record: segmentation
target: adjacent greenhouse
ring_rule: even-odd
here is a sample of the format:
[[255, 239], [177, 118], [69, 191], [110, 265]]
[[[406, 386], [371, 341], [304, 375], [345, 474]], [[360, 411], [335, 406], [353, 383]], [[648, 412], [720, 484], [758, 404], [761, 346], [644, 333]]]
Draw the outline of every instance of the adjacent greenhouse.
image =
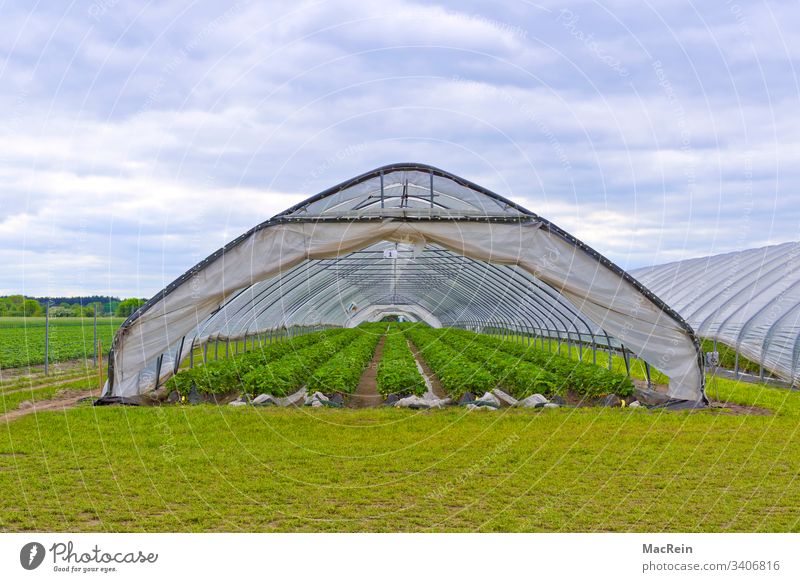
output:
[[800, 384], [800, 243], [795, 242], [676, 262], [634, 271], [635, 276], [677, 310], [694, 328], [699, 336], [723, 342], [747, 358], [761, 364], [763, 368], [795, 385]]
[[361, 175], [310, 198], [246, 232], [186, 272], [160, 292], [125, 322], [114, 340], [105, 395], [129, 397], [151, 391], [165, 381], [198, 346], [251, 340], [273, 333], [294, 334], [326, 327], [348, 327], [394, 314], [437, 327], [498, 331], [526, 337], [528, 341], [546, 338], [639, 357], [670, 377], [667, 395], [677, 400], [705, 403], [702, 355], [693, 330], [676, 312], [625, 271], [554, 224], [491, 191], [440, 169], [420, 164], [392, 164]]

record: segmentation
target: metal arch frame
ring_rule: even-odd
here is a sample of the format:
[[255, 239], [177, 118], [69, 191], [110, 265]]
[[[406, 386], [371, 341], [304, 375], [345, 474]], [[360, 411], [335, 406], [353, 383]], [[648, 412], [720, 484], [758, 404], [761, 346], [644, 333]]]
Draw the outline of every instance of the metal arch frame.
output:
[[[301, 298], [298, 303], [303, 303], [311, 296], [338, 282], [338, 281], [334, 279], [326, 283], [323, 283], [322, 289], [318, 286], [312, 291]], [[273, 305], [271, 304], [262, 308], [255, 314], [251, 315], [251, 321], [254, 321], [260, 318], [263, 313]], [[304, 285], [310, 281], [314, 276], [318, 276], [327, 269], [323, 268], [324, 269], [317, 270], [311, 277], [307, 277], [302, 283]], [[296, 311], [295, 306], [290, 306], [287, 311], [290, 312], [284, 317], [288, 321], [291, 319]], [[345, 256], [335, 259], [324, 259], [325, 262], [334, 261], [340, 262], [349, 260], [351, 255], [343, 255]], [[350, 270], [351, 272], [360, 270], [365, 267], [371, 266], [366, 264]], [[455, 259], [460, 258], [465, 258], [446, 251], [451, 254], [447, 257]], [[315, 309], [319, 309], [322, 313], [326, 312], [320, 307], [325, 303], [314, 305]], [[580, 314], [570, 313], [571, 317], [580, 317]], [[470, 261], [468, 267], [471, 268], [475, 261]], [[462, 269], [466, 266], [461, 261], [459, 265]], [[435, 308], [431, 306], [425, 307], [434, 310]], [[339, 302], [339, 298], [337, 297], [335, 302]], [[564, 304], [559, 307], [565, 308]], [[485, 276], [485, 272], [480, 274]], [[433, 272], [433, 269], [428, 270]], [[591, 329], [588, 330], [591, 334]], [[291, 293], [293, 289], [288, 292]]]
[[[442, 255], [449, 262], [456, 262], [460, 269], [459, 274], [466, 273], [474, 279], [479, 276], [484, 283], [489, 283], [498, 293], [507, 294], [509, 290], [509, 282], [525, 293], [527, 315], [539, 323], [542, 329], [549, 329], [561, 336], [557, 324], [553, 330], [538, 318], [563, 325], [564, 332], [569, 336], [567, 323], [571, 323], [575, 330], [576, 335], [580, 338], [582, 333], [575, 323], [576, 318], [585, 326], [588, 334], [594, 339], [592, 328], [577, 310], [573, 310], [563, 303], [563, 297], [548, 290], [548, 286], [538, 284], [535, 279], [529, 278], [528, 282], [533, 285], [538, 293], [517, 283], [516, 277], [524, 277], [523, 271], [505, 265], [505, 273], [500, 267], [458, 255], [445, 249], [435, 248], [436, 255], [420, 258], [435, 259], [438, 266], [442, 264]], [[307, 300], [338, 281], [334, 279], [315, 284], [312, 279], [323, 274], [334, 265], [325, 265], [321, 263], [338, 263], [351, 260], [352, 254], [333, 259], [323, 259], [311, 266], [319, 267], [309, 276], [309, 263], [302, 263], [305, 277], [288, 291], [283, 291], [287, 277], [282, 274], [273, 282], [251, 298], [253, 309], [244, 308], [248, 311], [248, 324], [237, 323], [238, 327], [248, 333], [252, 324], [260, 319], [263, 314], [276, 304], [278, 299], [260, 308], [256, 307], [261, 300], [252, 303], [260, 294], [271, 294], [275, 292], [274, 288], [280, 283], [281, 299], [285, 299], [299, 288], [313, 284], [314, 288], [294, 299], [291, 304], [283, 308], [284, 320], [288, 323], [297, 311]], [[469, 289], [475, 293], [471, 298], [470, 304], [480, 298], [478, 288]], [[377, 264], [377, 260], [370, 264], [365, 263], [350, 270], [355, 271]], [[506, 321], [508, 325], [521, 324], [524, 320], [517, 318]], [[539, 293], [544, 292], [550, 296], [550, 302], [542, 302]], [[452, 281], [465, 286], [469, 283], [469, 279]], [[323, 304], [313, 305], [324, 314]], [[509, 308], [518, 306], [518, 298]], [[493, 276], [489, 270], [497, 271], [498, 276]], [[227, 304], [219, 312], [227, 311]], [[289, 280], [295, 275], [289, 272]], [[260, 328], [252, 330], [257, 334]], [[551, 309], [544, 311], [545, 305]], [[451, 287], [451, 293], [457, 290]], [[553, 313], [554, 307], [559, 313]], [[432, 310], [434, 306], [426, 306]]]
[[363, 322], [377, 321], [375, 317], [379, 316], [384, 318], [388, 315], [398, 315], [409, 318], [414, 322], [424, 322], [426, 318], [434, 320], [435, 325], [429, 323], [433, 328], [442, 327], [441, 322], [433, 313], [427, 311], [419, 305], [406, 304], [402, 305], [385, 305], [376, 303], [362, 310], [357, 313], [345, 323], [344, 327], [352, 328]]
[[[449, 221], [508, 222], [520, 223], [534, 221], [542, 228], [585, 253], [629, 284], [681, 327], [695, 345], [698, 363], [702, 370], [702, 356], [697, 338], [691, 326], [676, 312], [635, 278], [592, 248], [549, 221], [513, 202], [481, 186], [450, 173], [425, 164], [411, 163], [401, 163], [383, 166], [332, 187], [255, 226], [213, 253], [177, 278], [127, 318], [120, 327], [112, 345], [108, 369], [110, 390], [113, 386], [114, 370], [114, 354], [128, 330], [139, 318], [190, 278], [263, 229], [287, 223], [324, 221], [341, 222], [342, 218], [308, 217], [295, 218], [291, 215], [326, 197], [370, 179], [380, 176], [382, 181], [385, 173], [404, 171], [428, 172], [431, 177], [431, 199], [433, 203], [433, 176], [442, 178], [487, 197], [496, 203], [501, 210], [514, 209], [519, 216], [510, 216], [446, 217], [404, 217], [403, 221]], [[375, 217], [359, 218], [343, 218], [346, 222], [379, 220], [383, 218], [379, 215]], [[209, 319], [221, 311], [226, 303], [210, 314]]]
[[[480, 284], [490, 284], [494, 290], [498, 290], [504, 294], [508, 293], [507, 285], [501, 286], [500, 278], [502, 278], [502, 283], [508, 283], [508, 276], [500, 271], [497, 266], [467, 257], [461, 256], [445, 249], [435, 249], [440, 256], [444, 255], [447, 259], [455, 260], [460, 269], [459, 274], [465, 272], [471, 275], [462, 280], [459, 276], [454, 282], [466, 287], [471, 287], [469, 299], [465, 304], [465, 309], [477, 303], [488, 304], [479, 293], [480, 285], [475, 282], [480, 278]], [[565, 327], [565, 332], [567, 331], [565, 322], [576, 317], [575, 313], [568, 311], [569, 317], [555, 319]], [[526, 295], [526, 299], [534, 301], [538, 304], [541, 304], [540, 298], [537, 294]], [[503, 308], [510, 313], [512, 306], [501, 302], [493, 306]], [[491, 276], [490, 267], [501, 273], [501, 277]], [[538, 314], [545, 319], [553, 320], [553, 317], [548, 318], [544, 313]], [[559, 301], [559, 307], [566, 310], [567, 306]], [[523, 306], [527, 309], [532, 309], [532, 304]], [[455, 291], [451, 284], [450, 291]], [[528, 290], [520, 288], [523, 292]], [[515, 306], [519, 304], [517, 299]]]
[[[424, 304], [428, 302], [420, 301], [420, 298], [413, 299], [409, 302], [418, 304], [434, 313], [439, 311], [438, 307], [444, 303], [444, 300], [455, 294], [466, 301], [467, 296], [455, 285], [460, 285], [464, 287], [468, 286], [469, 280], [453, 280], [449, 288], [447, 293], [439, 293], [438, 289], [433, 288], [426, 290], [432, 295], [440, 295], [436, 298], [431, 298], [437, 305]], [[380, 299], [385, 296], [383, 292], [370, 296], [363, 295], [358, 297], [360, 289], [354, 288], [348, 296], [344, 300], [345, 302], [356, 298], [365, 300], [369, 303], [376, 301], [386, 302]], [[341, 302], [341, 297], [334, 296], [325, 301], [334, 304]], [[338, 282], [335, 280], [330, 282], [330, 286]], [[315, 305], [315, 308], [320, 308], [320, 305]], [[472, 302], [476, 301], [473, 297]]]

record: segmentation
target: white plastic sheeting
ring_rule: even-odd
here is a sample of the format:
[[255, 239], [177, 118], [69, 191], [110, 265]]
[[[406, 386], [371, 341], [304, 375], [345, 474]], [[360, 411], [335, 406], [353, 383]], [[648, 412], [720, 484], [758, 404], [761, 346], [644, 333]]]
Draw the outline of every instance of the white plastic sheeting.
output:
[[795, 242], [670, 263], [653, 267], [634, 270], [632, 274], [682, 315], [695, 329], [699, 336], [720, 341], [734, 348], [749, 359], [763, 364], [764, 368], [793, 383], [800, 384], [800, 243]]
[[318, 195], [244, 234], [175, 281], [126, 322], [114, 341], [109, 394], [130, 397], [153, 387], [156, 375], [163, 379], [172, 373], [170, 362], [178, 361], [194, 345], [216, 338], [235, 338], [269, 329], [299, 325], [346, 325], [355, 310], [381, 304], [427, 312], [446, 325], [494, 323], [543, 331], [556, 329], [583, 339], [610, 335], [670, 377], [669, 395], [677, 399], [702, 401], [703, 378], [698, 349], [691, 330], [673, 311], [610, 262], [553, 225], [506, 200], [460, 178], [426, 166], [399, 165], [376, 170]]

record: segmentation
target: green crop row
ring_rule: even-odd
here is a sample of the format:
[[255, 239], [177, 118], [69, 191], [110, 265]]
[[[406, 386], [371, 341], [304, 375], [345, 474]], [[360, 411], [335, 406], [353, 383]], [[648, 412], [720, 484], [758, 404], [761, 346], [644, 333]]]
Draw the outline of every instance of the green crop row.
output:
[[561, 386], [569, 389], [581, 396], [595, 397], [613, 393], [623, 397], [633, 395], [634, 387], [632, 381], [627, 376], [610, 371], [602, 367], [589, 363], [576, 361], [566, 357], [548, 353], [533, 347], [503, 340], [495, 337], [462, 330], [453, 331], [465, 338], [474, 339], [487, 348], [499, 350], [540, 367], [552, 373], [557, 379]]
[[212, 361], [180, 372], [167, 381], [168, 389], [177, 391], [183, 395], [188, 395], [193, 383], [201, 393], [222, 394], [240, 388], [243, 377], [251, 371], [321, 342], [341, 334], [343, 330], [328, 330], [295, 337], [290, 340], [271, 343], [262, 346], [256, 350], [224, 359]]
[[563, 387], [556, 375], [548, 371], [541, 366], [531, 362], [521, 360], [517, 357], [497, 349], [489, 349], [474, 337], [463, 333], [459, 330], [449, 329], [435, 332], [439, 339], [459, 353], [473, 361], [481, 363], [498, 381], [499, 386], [516, 398], [523, 399], [535, 393], [551, 396], [562, 392]]
[[387, 335], [384, 343], [382, 358], [377, 370], [377, 391], [384, 396], [391, 394], [408, 394], [423, 395], [426, 390], [425, 382], [417, 367], [416, 361], [408, 345], [406, 337], [393, 325], [391, 331]]
[[466, 392], [471, 392], [475, 394], [482, 394], [493, 389], [497, 384], [496, 378], [481, 366], [474, 363], [438, 340], [432, 329], [419, 326], [406, 328], [404, 332], [419, 350], [421, 355], [436, 375], [445, 391], [454, 399], [458, 399]]
[[[0, 369], [42, 364], [45, 356], [45, 331], [44, 318], [16, 318], [10, 323], [7, 317], [0, 327]], [[49, 326], [49, 334], [48, 357], [50, 362], [57, 362], [81, 358], [91, 358], [94, 352], [93, 339], [93, 320], [89, 318], [70, 318], [65, 320], [51, 319]], [[112, 342], [113, 336], [122, 320], [118, 319], [102, 318], [97, 321], [98, 338], [102, 343], [103, 352], [107, 354]]]
[[309, 392], [321, 392], [327, 394], [336, 392], [344, 394], [352, 394], [358, 386], [361, 377], [365, 369], [372, 359], [380, 336], [374, 333], [365, 332], [361, 334], [342, 350], [337, 353], [326, 363], [317, 369], [308, 381], [307, 386]]
[[317, 342], [305, 348], [291, 353], [271, 363], [254, 368], [245, 374], [242, 378], [242, 382], [245, 392], [255, 395], [264, 393], [276, 396], [286, 396], [300, 389], [314, 372], [357, 337], [361, 337], [362, 331], [350, 329], [331, 334], [326, 334], [322, 341]]

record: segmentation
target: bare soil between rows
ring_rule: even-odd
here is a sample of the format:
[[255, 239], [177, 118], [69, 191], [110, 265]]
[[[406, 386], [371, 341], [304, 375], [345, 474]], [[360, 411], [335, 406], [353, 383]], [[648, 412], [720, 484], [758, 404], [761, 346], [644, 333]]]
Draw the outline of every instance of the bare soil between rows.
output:
[[377, 390], [377, 368], [383, 354], [383, 348], [386, 336], [385, 333], [378, 342], [372, 359], [360, 379], [358, 386], [355, 391], [348, 400], [347, 407], [356, 409], [365, 408], [373, 408], [381, 406], [383, 399]]
[[447, 398], [447, 394], [443, 388], [438, 378], [421, 355], [414, 343], [409, 340], [407, 340], [413, 355], [422, 368], [425, 375], [431, 383], [431, 387], [433, 392], [437, 398], [442, 399]]

